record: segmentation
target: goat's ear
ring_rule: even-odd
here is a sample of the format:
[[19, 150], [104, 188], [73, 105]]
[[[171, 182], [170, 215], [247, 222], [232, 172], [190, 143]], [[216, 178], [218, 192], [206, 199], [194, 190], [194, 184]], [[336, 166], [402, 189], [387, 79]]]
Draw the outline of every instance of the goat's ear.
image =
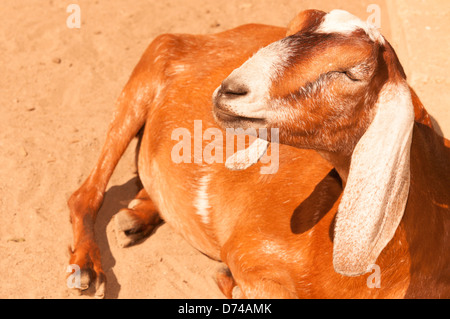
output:
[[414, 121], [414, 109], [412, 103], [410, 91], [406, 81], [402, 79], [395, 84], [391, 82], [386, 83], [379, 95], [376, 107], [376, 113], [371, 124], [354, 149], [351, 160], [349, 175], [341, 201], [336, 218], [334, 242], [333, 261], [335, 271], [346, 276], [357, 276], [370, 271], [370, 267], [375, 263], [380, 253], [392, 238], [403, 216], [409, 192], [410, 178], [410, 150]]
[[313, 28], [318, 26], [322, 20], [322, 19], [326, 14], [326, 12], [318, 10], [314, 10], [305, 10], [299, 13], [292, 19], [288, 25], [287, 30], [286, 36], [292, 35], [300, 31]]

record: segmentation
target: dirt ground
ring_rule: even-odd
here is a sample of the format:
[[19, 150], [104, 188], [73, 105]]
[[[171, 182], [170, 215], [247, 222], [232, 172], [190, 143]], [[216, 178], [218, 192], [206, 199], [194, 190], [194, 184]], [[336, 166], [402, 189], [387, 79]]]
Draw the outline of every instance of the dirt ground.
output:
[[[166, 1], [142, 0], [89, 1], [63, 0], [3, 0], [0, 6], [0, 242], [0, 298], [81, 298], [68, 290], [66, 284], [66, 269], [68, 265], [68, 247], [73, 242], [66, 200], [87, 176], [99, 153], [116, 99], [142, 53], [153, 38], [162, 33], [213, 33], [251, 22], [285, 26], [296, 13], [303, 9], [314, 8], [329, 11], [336, 8], [345, 9], [365, 19], [371, 14], [366, 11], [369, 4], [378, 4], [381, 9], [381, 30], [397, 50], [412, 85], [436, 121], [436, 129], [448, 138], [450, 134], [449, 92], [450, 16], [450, 2], [446, 0], [437, 1], [405, 0], [388, 1], [284, 0], [170, 0]], [[214, 282], [214, 274], [219, 264], [209, 259], [190, 246], [165, 223], [152, 236], [141, 244], [128, 248], [118, 248], [114, 234], [112, 216], [129, 202], [137, 192], [133, 141], [110, 181], [104, 204], [100, 212], [96, 229], [108, 282], [106, 298], [224, 298]], [[67, 6], [73, 2], [81, 7], [81, 29], [71, 29], [66, 26]]]

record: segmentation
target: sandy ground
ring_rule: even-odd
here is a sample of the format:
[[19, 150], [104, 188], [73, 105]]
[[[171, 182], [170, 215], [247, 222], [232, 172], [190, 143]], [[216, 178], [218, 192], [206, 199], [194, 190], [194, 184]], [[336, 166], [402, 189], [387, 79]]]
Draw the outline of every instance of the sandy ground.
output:
[[[310, 8], [329, 10], [336, 8], [346, 9], [363, 18], [368, 17], [367, 6], [373, 2], [380, 6], [382, 15], [381, 30], [398, 51], [413, 86], [436, 121], [436, 129], [450, 137], [449, 88], [450, 1], [365, 1], [213, 0], [167, 1], [137, 0], [93, 1], [3, 0], [0, 6], [0, 220], [0, 298], [79, 298], [66, 288], [66, 269], [68, 262], [68, 250], [72, 237], [66, 200], [88, 174], [98, 156], [116, 99], [143, 51], [155, 36], [162, 33], [208, 33], [221, 31], [246, 23], [253, 22], [285, 26], [299, 10]], [[140, 245], [124, 249], [117, 247], [111, 217], [129, 202], [137, 192], [133, 142], [111, 179], [103, 207], [100, 211], [96, 229], [108, 282], [106, 298], [223, 298], [213, 279], [218, 263], [209, 259], [191, 247], [166, 224]], [[80, 29], [68, 29], [66, 8], [71, 2], [81, 6], [82, 25]]]

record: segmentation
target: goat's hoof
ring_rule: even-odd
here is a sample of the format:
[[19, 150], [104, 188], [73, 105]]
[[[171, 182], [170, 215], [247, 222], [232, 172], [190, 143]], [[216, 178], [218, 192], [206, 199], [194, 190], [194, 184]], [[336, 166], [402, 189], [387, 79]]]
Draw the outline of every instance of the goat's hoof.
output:
[[102, 272], [96, 276], [95, 287], [95, 298], [102, 299], [103, 299], [105, 295], [106, 283], [106, 277], [104, 273]]
[[84, 294], [82, 295], [94, 296], [97, 298], [104, 298], [106, 283], [106, 276], [102, 269], [99, 257], [99, 252], [97, 246], [92, 246], [87, 248], [82, 246], [74, 251], [70, 250], [71, 257], [70, 259], [70, 263], [72, 270], [76, 266], [75, 271], [68, 276], [66, 285], [79, 295]]
[[130, 203], [129, 208], [121, 209], [114, 217], [116, 238], [119, 246], [122, 247], [127, 247], [136, 244], [151, 234], [155, 228], [161, 221], [157, 212], [155, 211], [139, 211], [139, 203], [132, 203], [140, 200], [134, 200]]
[[232, 293], [232, 299], [244, 299], [244, 295], [240, 287], [239, 286], [235, 286], [234, 288], [233, 286]]
[[86, 290], [89, 288], [91, 280], [91, 270], [87, 269], [83, 269], [80, 273], [80, 285], [79, 287], [75, 287], [82, 291]]
[[[74, 293], [78, 295], [82, 295], [93, 296], [96, 298], [103, 299], [105, 295], [106, 283], [106, 278], [105, 273], [101, 272], [97, 274], [93, 274], [93, 270], [87, 269], [82, 269], [80, 272], [80, 276], [78, 284], [70, 287]], [[95, 281], [94, 285], [91, 284]]]
[[132, 213], [129, 209], [121, 209], [118, 213], [114, 218], [115, 224], [115, 231], [118, 244], [121, 247], [128, 247], [133, 245], [137, 243], [149, 235], [149, 234], [142, 226], [139, 220]]
[[[96, 273], [91, 269], [81, 269], [79, 274], [79, 278], [75, 279], [76, 280], [71, 280], [72, 284], [69, 288], [74, 292], [79, 295], [85, 294], [97, 298], [103, 299], [105, 295], [106, 283], [106, 277], [103, 271]], [[88, 291], [91, 286], [94, 291]], [[95, 281], [94, 285], [91, 285], [93, 281]]]
[[222, 267], [217, 271], [216, 276], [216, 281], [218, 286], [221, 291], [228, 299], [232, 299], [233, 297], [233, 293], [232, 295], [233, 290], [236, 286], [236, 284], [229, 269], [226, 267]]

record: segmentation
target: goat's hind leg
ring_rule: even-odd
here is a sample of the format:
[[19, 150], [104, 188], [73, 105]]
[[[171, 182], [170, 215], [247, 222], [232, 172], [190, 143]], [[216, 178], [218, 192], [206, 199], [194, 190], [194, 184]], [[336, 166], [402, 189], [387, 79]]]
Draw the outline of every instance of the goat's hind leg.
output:
[[[99, 249], [94, 237], [94, 225], [97, 213], [101, 205], [108, 182], [118, 162], [130, 142], [144, 125], [147, 118], [148, 110], [155, 104], [155, 100], [160, 94], [165, 82], [165, 70], [171, 48], [177, 44], [172, 35], [164, 35], [155, 39], [144, 54], [133, 72], [118, 101], [118, 105], [109, 128], [106, 140], [96, 165], [84, 183], [69, 199], [68, 203], [71, 213], [71, 221], [73, 226], [74, 240], [70, 263], [78, 265], [81, 270], [81, 289], [86, 289], [94, 279], [97, 287], [97, 296], [103, 296], [106, 282], [106, 278], [101, 265]], [[146, 231], [150, 229], [154, 223], [157, 223], [159, 218], [149, 198], [142, 193], [141, 204], [136, 206], [133, 213], [142, 217], [142, 224], [147, 224]], [[128, 230], [129, 234], [134, 231], [138, 233], [136, 229]]]
[[153, 231], [162, 221], [153, 203], [144, 188], [142, 189], [133, 200], [129, 203], [128, 208], [121, 209], [118, 214], [114, 216], [116, 237], [119, 245], [122, 247], [127, 247], [137, 243], [144, 238], [150, 235]]
[[106, 140], [96, 164], [86, 180], [79, 189], [72, 194], [68, 201], [70, 212], [70, 218], [73, 229], [73, 248], [71, 249], [70, 264], [77, 265], [80, 269], [81, 286], [74, 287], [83, 290], [87, 289], [91, 283], [95, 280], [96, 292], [96, 297], [103, 297], [106, 283], [106, 277], [101, 264], [100, 252], [94, 236], [94, 226], [97, 214], [102, 203], [108, 182], [116, 166], [130, 142], [136, 135], [145, 122], [147, 114], [148, 102], [151, 97], [144, 99], [138, 94], [142, 89], [140, 80], [132, 77], [125, 87], [121, 96], [118, 101], [118, 105], [108, 130]]

